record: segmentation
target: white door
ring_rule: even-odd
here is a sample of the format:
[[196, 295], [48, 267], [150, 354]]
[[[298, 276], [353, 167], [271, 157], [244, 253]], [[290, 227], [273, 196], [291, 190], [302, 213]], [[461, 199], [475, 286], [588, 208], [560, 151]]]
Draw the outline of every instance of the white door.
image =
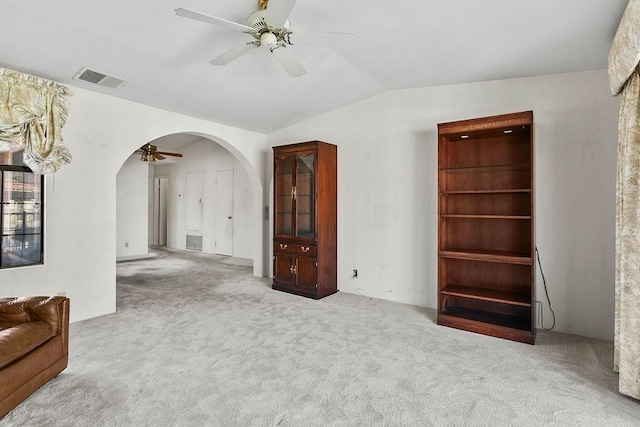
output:
[[216, 254], [232, 256], [233, 252], [233, 196], [234, 174], [232, 169], [217, 171], [216, 176], [216, 238]]
[[198, 171], [196, 172], [187, 172], [186, 177], [185, 202], [186, 208], [186, 222], [185, 227], [188, 234], [202, 235], [202, 205], [203, 183], [203, 171]]

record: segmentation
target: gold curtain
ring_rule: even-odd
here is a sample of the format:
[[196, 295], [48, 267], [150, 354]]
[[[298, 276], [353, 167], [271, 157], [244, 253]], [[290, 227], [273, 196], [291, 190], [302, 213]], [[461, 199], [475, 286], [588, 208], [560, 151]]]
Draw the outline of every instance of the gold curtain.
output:
[[619, 374], [619, 392], [640, 400], [640, 74], [638, 64], [640, 60], [640, 1], [630, 0], [618, 28], [609, 56], [609, 74], [611, 91], [615, 95], [620, 95], [620, 114], [619, 118], [616, 197], [615, 320], [614, 351], [614, 368]]
[[63, 165], [71, 162], [71, 154], [63, 144], [61, 130], [67, 120], [68, 108], [68, 101], [65, 97], [73, 94], [68, 88], [60, 84], [6, 69], [0, 68], [0, 152], [24, 148], [24, 163], [36, 173], [46, 173], [55, 172]]

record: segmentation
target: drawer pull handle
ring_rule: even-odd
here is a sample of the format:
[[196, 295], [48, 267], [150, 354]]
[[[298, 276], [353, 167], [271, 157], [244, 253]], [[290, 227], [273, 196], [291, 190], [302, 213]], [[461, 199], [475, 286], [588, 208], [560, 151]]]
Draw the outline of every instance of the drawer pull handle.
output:
[[281, 242], [280, 247], [281, 249], [285, 249], [289, 246], [286, 244], [282, 244]]
[[306, 247], [301, 247], [302, 251], [303, 252], [305, 253], [309, 251], [310, 249], [310, 247], [308, 246]]

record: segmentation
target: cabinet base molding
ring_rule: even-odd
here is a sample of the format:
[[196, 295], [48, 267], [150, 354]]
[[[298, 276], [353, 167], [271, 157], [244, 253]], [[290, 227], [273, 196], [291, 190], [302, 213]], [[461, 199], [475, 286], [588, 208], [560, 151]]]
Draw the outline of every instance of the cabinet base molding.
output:
[[[490, 322], [480, 320], [476, 320], [466, 317], [461, 317], [459, 313], [451, 314], [443, 313], [439, 313], [437, 317], [437, 324], [463, 330], [524, 343], [531, 344], [535, 344], [535, 332], [525, 329], [521, 329], [517, 327], [511, 327], [504, 325], [497, 324], [495, 314]], [[509, 324], [508, 319], [504, 319], [504, 324]]]
[[337, 290], [333, 290], [328, 293], [324, 294], [320, 294], [314, 291], [307, 291], [296, 288], [284, 286], [279, 285], [274, 283], [271, 289], [284, 292], [305, 297], [317, 300], [336, 293], [339, 291]]

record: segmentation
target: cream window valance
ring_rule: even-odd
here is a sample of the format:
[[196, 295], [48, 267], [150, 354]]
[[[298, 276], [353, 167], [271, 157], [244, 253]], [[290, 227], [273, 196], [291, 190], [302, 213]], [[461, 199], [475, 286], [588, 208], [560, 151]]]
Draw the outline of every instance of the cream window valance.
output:
[[640, 2], [635, 0], [630, 0], [623, 15], [615, 36], [609, 55], [609, 61], [608, 68], [610, 88], [614, 95], [620, 94], [625, 84], [629, 79], [640, 62]]
[[24, 149], [24, 163], [36, 173], [46, 173], [55, 172], [63, 165], [71, 162], [71, 154], [62, 142], [61, 130], [67, 120], [68, 108], [68, 101], [65, 97], [73, 94], [67, 87], [57, 83], [6, 69], [0, 68], [0, 152], [18, 149]]

